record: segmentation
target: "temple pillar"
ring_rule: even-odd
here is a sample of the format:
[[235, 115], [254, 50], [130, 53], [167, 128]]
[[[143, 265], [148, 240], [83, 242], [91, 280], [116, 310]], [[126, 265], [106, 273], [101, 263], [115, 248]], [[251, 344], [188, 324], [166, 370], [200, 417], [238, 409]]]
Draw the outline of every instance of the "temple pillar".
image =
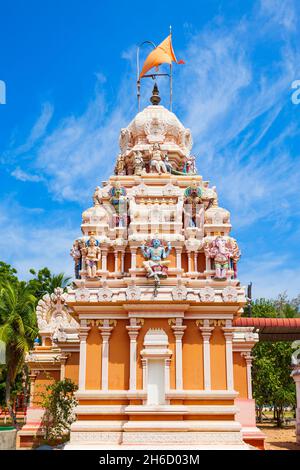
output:
[[103, 271], [107, 271], [107, 258], [108, 250], [104, 248], [101, 248], [102, 260], [102, 269]]
[[296, 415], [296, 441], [299, 445], [300, 443], [300, 365], [296, 365], [294, 369], [291, 374], [295, 382], [296, 388], [296, 398], [297, 402]]
[[142, 320], [138, 320], [135, 318], [130, 318], [130, 325], [126, 326], [130, 339], [130, 373], [129, 386], [130, 390], [136, 390], [136, 386], [137, 354], [137, 339], [141, 325], [137, 324], [142, 322]]
[[61, 358], [61, 363], [60, 376], [60, 380], [64, 380], [65, 378], [65, 374], [66, 362], [69, 356], [68, 353], [67, 355], [63, 355]]
[[194, 254], [194, 272], [198, 272], [198, 266], [197, 268], [198, 264], [198, 252], [195, 251]]
[[188, 258], [188, 272], [191, 273], [192, 271], [192, 255], [190, 251], [187, 252]]
[[252, 376], [251, 372], [252, 364], [252, 359], [253, 359], [250, 353], [251, 352], [242, 352], [241, 355], [245, 358], [246, 364], [247, 381], [247, 385], [248, 399], [252, 399]]
[[131, 248], [131, 269], [135, 270], [136, 268], [136, 259], [137, 249], [135, 248]]
[[211, 327], [208, 319], [198, 322], [198, 327], [201, 332], [203, 340], [203, 359], [204, 381], [204, 390], [211, 390], [211, 366], [210, 343], [210, 338], [214, 327]]
[[224, 335], [226, 343], [226, 372], [227, 386], [227, 390], [231, 390], [230, 391], [234, 389], [233, 378], [233, 355], [232, 346], [233, 334], [232, 321], [230, 320], [226, 320], [226, 326], [222, 328]]
[[182, 269], [182, 265], [181, 260], [182, 249], [180, 248], [176, 248], [176, 265], [177, 269]]
[[125, 259], [125, 250], [122, 250], [121, 253], [121, 265], [120, 269], [121, 273], [124, 273]]
[[173, 324], [172, 328], [175, 338], [175, 361], [176, 389], [183, 390], [183, 382], [182, 359], [182, 338], [184, 334], [186, 327], [182, 325], [182, 318], [177, 318], [172, 320], [168, 323]]
[[101, 334], [102, 338], [102, 381], [101, 386], [102, 384], [102, 390], [108, 390], [108, 376], [109, 354], [109, 339], [112, 331], [116, 324], [115, 320], [104, 319], [99, 322], [98, 328]]
[[115, 273], [119, 272], [118, 265], [118, 251], [114, 251], [114, 269]]
[[87, 347], [86, 342], [87, 338], [90, 328], [87, 324], [86, 320], [82, 320], [81, 325], [79, 329], [80, 349], [79, 366], [79, 388], [80, 392], [85, 390], [86, 370], [86, 353]]
[[29, 407], [33, 407], [34, 406], [35, 390], [35, 382], [37, 377], [39, 373], [39, 371], [34, 371], [34, 370], [29, 374], [30, 388], [30, 394]]

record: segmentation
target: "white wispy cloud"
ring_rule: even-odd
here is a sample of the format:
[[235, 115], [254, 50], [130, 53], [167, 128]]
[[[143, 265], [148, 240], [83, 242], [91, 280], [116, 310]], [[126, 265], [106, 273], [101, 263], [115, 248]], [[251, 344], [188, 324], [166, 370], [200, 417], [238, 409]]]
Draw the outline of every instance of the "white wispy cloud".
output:
[[22, 170], [20, 167], [15, 168], [11, 173], [11, 177], [12, 176], [18, 180], [24, 182], [40, 182], [44, 180], [44, 178], [40, 176], [35, 174], [31, 174]]
[[[64, 272], [69, 275], [73, 275], [73, 264], [69, 253], [72, 241], [78, 234], [77, 227], [72, 227], [69, 221], [66, 221], [54, 211], [46, 217], [38, 218], [43, 213], [43, 209], [38, 207], [29, 209], [15, 202], [14, 197], [10, 196], [0, 203], [0, 246], [1, 260], [12, 264], [17, 270], [20, 277], [27, 280], [30, 276], [29, 271], [30, 267], [37, 270], [47, 266], [53, 273]], [[32, 215], [36, 219], [32, 224]]]

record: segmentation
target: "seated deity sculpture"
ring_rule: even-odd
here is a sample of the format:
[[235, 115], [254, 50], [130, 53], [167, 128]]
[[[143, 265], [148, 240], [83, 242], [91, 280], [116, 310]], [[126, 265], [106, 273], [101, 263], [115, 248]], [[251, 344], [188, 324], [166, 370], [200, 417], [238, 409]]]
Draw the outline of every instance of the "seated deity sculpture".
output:
[[139, 176], [145, 174], [145, 166], [142, 154], [140, 151], [136, 151], [134, 155], [134, 163], [133, 161], [134, 169], [134, 174]]
[[101, 251], [98, 245], [98, 241], [96, 240], [94, 236], [90, 236], [83, 250], [82, 250], [85, 257], [86, 262], [87, 276], [90, 278], [94, 278], [96, 277], [97, 267], [98, 262], [100, 258]]
[[164, 157], [162, 152], [158, 143], [154, 143], [152, 147], [151, 157], [150, 162], [150, 172], [154, 171], [153, 170], [159, 174], [168, 172], [166, 165], [164, 161]]
[[240, 256], [240, 253], [237, 245], [235, 241], [229, 239], [229, 240], [222, 236], [217, 236], [215, 239], [209, 242], [204, 244], [204, 249], [206, 257], [211, 258], [214, 262], [215, 274], [214, 279], [219, 280], [225, 280], [228, 276], [228, 270], [230, 270], [233, 262], [237, 262]]
[[187, 187], [184, 193], [185, 215], [187, 219], [184, 224], [191, 227], [197, 227], [197, 215], [199, 211], [202, 200], [202, 192], [196, 181], [193, 181], [191, 186]]
[[125, 156], [121, 154], [119, 154], [119, 155], [116, 162], [115, 169], [114, 171], [116, 175], [126, 175], [126, 167]]
[[159, 284], [162, 277], [167, 277], [168, 271], [167, 265], [170, 263], [166, 259], [169, 255], [171, 251], [171, 245], [169, 241], [166, 247], [163, 246], [161, 241], [156, 237], [151, 241], [151, 246], [141, 245], [141, 250], [143, 255], [146, 260], [142, 263], [147, 272], [148, 278], [153, 277], [156, 283]]
[[115, 211], [115, 227], [125, 227], [127, 224], [127, 204], [126, 189], [120, 185], [120, 181], [116, 181], [109, 192], [110, 197], [110, 201]]

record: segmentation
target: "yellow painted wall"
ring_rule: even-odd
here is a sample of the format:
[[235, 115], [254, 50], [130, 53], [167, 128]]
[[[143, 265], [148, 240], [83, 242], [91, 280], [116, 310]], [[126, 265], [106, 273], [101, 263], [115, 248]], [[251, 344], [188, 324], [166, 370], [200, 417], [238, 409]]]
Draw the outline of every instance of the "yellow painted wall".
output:
[[47, 386], [53, 383], [60, 380], [60, 371], [58, 370], [48, 370], [44, 371], [40, 371], [35, 381], [34, 386], [34, 398], [33, 403], [35, 406], [39, 405], [42, 399], [43, 399], [42, 395], [45, 393], [46, 389]]
[[210, 341], [211, 365], [211, 385], [213, 390], [222, 390], [227, 388], [226, 377], [226, 356], [225, 339], [222, 331], [220, 327], [215, 327], [212, 333]]
[[78, 384], [79, 376], [79, 352], [72, 352], [70, 356], [67, 360], [66, 362], [65, 373], [66, 378], [70, 379], [77, 384]]
[[182, 345], [183, 363], [183, 389], [200, 390], [204, 389], [203, 364], [203, 346], [202, 337], [196, 325], [194, 320], [188, 320], [183, 322], [187, 327], [184, 333]]
[[109, 389], [116, 390], [127, 390], [129, 386], [130, 352], [130, 340], [126, 326], [129, 322], [125, 320], [118, 320], [117, 324], [114, 328], [110, 337], [109, 348], [109, 368], [108, 377]]
[[97, 326], [92, 326], [87, 338], [86, 368], [86, 390], [99, 390], [101, 387], [101, 372], [102, 350], [102, 338]]
[[234, 388], [238, 393], [239, 391], [239, 398], [248, 398], [247, 379], [247, 374], [246, 363], [245, 358], [241, 356], [240, 352], [234, 352], [233, 355], [234, 377]]

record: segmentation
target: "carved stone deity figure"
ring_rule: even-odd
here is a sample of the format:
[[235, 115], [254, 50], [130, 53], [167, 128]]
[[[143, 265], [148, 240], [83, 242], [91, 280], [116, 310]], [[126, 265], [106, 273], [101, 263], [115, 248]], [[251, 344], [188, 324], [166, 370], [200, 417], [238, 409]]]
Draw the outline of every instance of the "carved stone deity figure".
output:
[[215, 274], [214, 278], [217, 280], [225, 280], [228, 275], [228, 270], [232, 267], [231, 264], [235, 258], [236, 263], [240, 256], [239, 250], [235, 241], [226, 238], [222, 236], [217, 236], [214, 240], [205, 243], [204, 248], [205, 253], [206, 257], [213, 259], [214, 263], [215, 270]]
[[139, 176], [145, 174], [145, 166], [142, 154], [140, 151], [136, 151], [134, 154], [133, 167], [134, 165], [134, 174]]
[[93, 201], [94, 205], [100, 205], [102, 202], [102, 198], [101, 189], [98, 185], [95, 189], [93, 196]]
[[167, 265], [170, 263], [166, 259], [169, 255], [171, 251], [171, 245], [169, 241], [166, 247], [163, 246], [161, 241], [156, 237], [151, 241], [151, 246], [147, 246], [144, 244], [140, 247], [143, 255], [146, 260], [142, 263], [147, 272], [148, 277], [153, 277], [158, 284], [159, 284], [161, 277], [167, 277], [168, 271]]
[[119, 181], [116, 181], [112, 187], [109, 192], [110, 198], [110, 202], [115, 210], [115, 227], [125, 227], [127, 224], [127, 203], [126, 188], [122, 187]]
[[73, 244], [71, 251], [70, 249], [70, 254], [72, 257], [74, 261], [75, 271], [75, 277], [76, 279], [80, 279], [80, 271], [82, 267], [82, 258], [81, 247], [82, 249], [81, 241], [77, 240], [75, 240]]
[[87, 273], [87, 276], [91, 278], [95, 278], [96, 276], [97, 268], [97, 264], [100, 259], [101, 250], [100, 249], [98, 245], [98, 243], [94, 236], [90, 236], [89, 239], [86, 244], [84, 249], [82, 250], [85, 256]]
[[121, 154], [119, 154], [117, 159], [114, 171], [116, 175], [126, 175], [126, 169], [125, 156]]
[[150, 172], [154, 171], [153, 170], [159, 174], [163, 173], [167, 173], [168, 171], [166, 166], [164, 160], [163, 152], [161, 151], [159, 143], [154, 143], [152, 147], [150, 162]]
[[196, 164], [195, 163], [196, 159], [195, 156], [189, 156], [186, 160], [184, 167], [183, 172], [187, 174], [196, 174], [197, 172]]
[[185, 208], [184, 212], [187, 219], [184, 224], [191, 227], [197, 227], [197, 210], [201, 209], [199, 207], [202, 202], [202, 190], [198, 185], [196, 181], [193, 181], [191, 185], [186, 188], [184, 194], [184, 200]]

